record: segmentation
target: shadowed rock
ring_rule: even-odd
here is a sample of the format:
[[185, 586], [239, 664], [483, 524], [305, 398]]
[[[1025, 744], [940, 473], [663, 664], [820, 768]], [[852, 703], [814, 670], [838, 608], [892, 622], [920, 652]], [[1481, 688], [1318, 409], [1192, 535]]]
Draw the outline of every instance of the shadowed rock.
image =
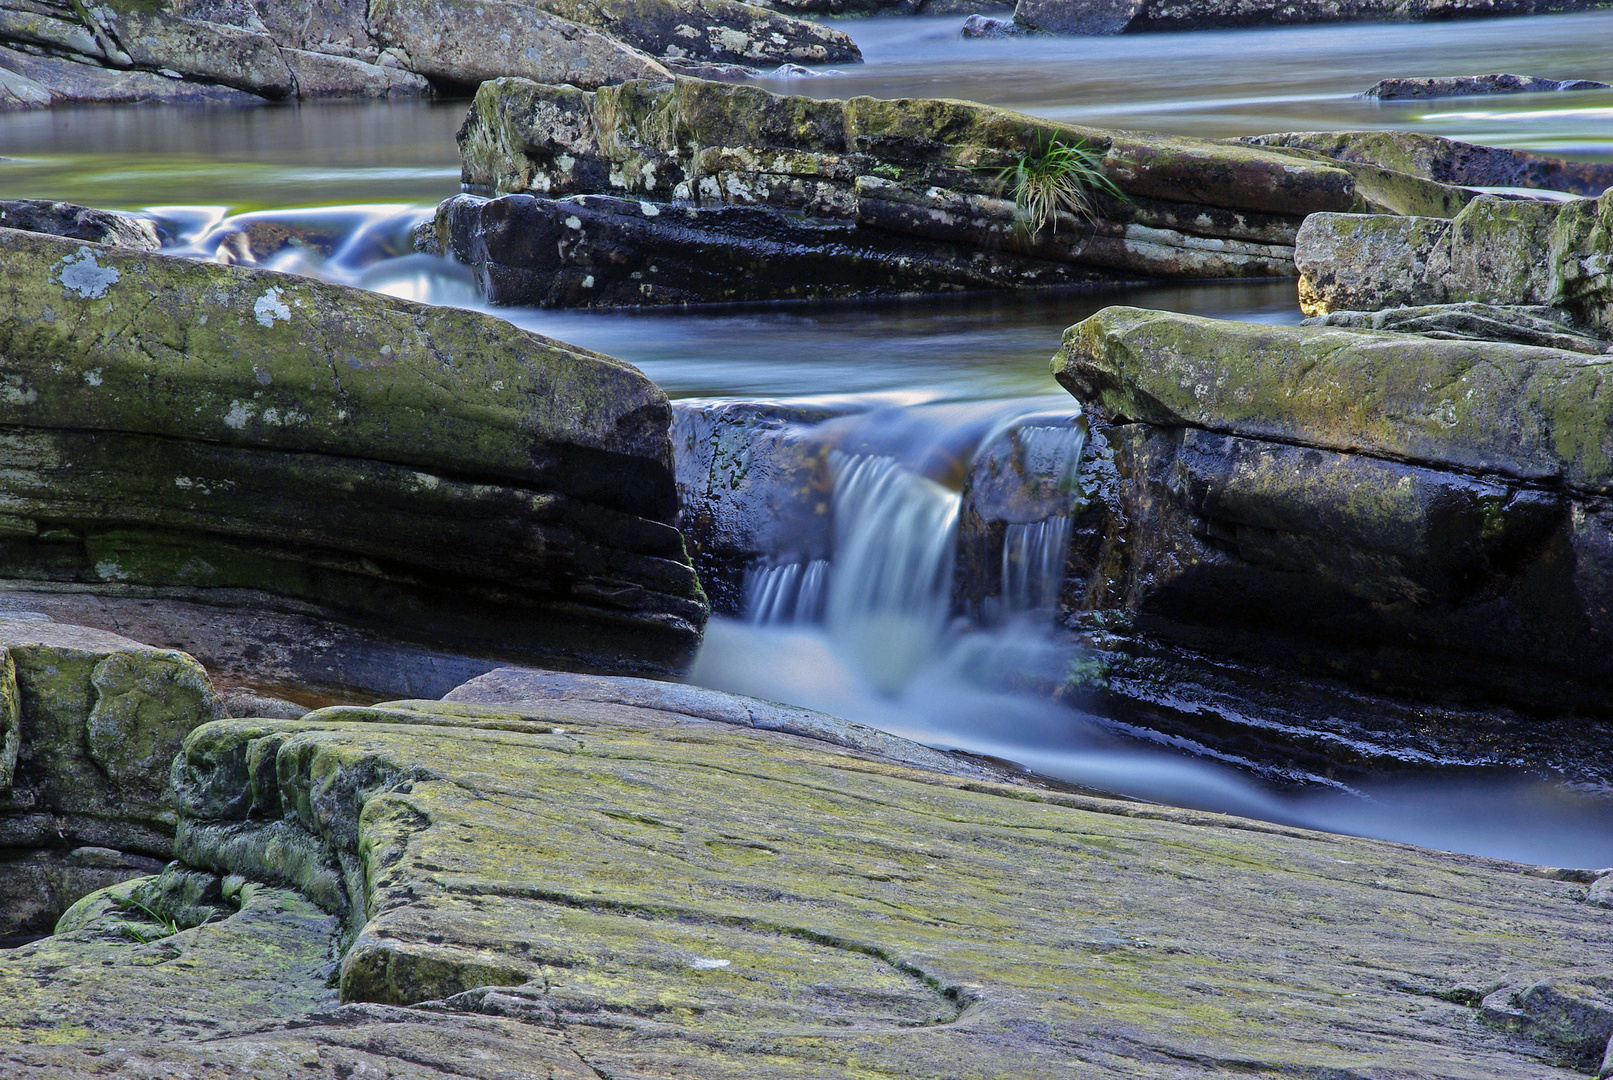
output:
[[396, 637], [498, 655], [570, 655], [577, 662], [663, 669], [679, 665], [698, 639], [707, 608], [677, 532], [666, 398], [634, 368], [470, 312], [434, 308], [308, 279], [2, 231], [0, 257], [8, 273], [0, 298], [0, 362], [12, 393], [0, 412], [0, 450], [9, 478], [0, 577], [94, 591], [147, 594], [232, 607], [260, 605], [378, 628]]

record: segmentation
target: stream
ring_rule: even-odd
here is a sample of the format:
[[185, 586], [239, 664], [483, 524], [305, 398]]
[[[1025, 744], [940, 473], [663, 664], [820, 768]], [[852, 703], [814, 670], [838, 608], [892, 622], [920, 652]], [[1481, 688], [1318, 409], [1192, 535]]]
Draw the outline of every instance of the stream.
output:
[[[1119, 287], [1037, 295], [718, 307], [679, 312], [490, 310], [520, 326], [632, 361], [676, 399], [732, 399], [831, 404], [838, 410], [832, 557], [755, 566], [739, 617], [713, 617], [692, 682], [822, 710], [940, 747], [992, 756], [1068, 782], [1157, 801], [1532, 863], [1589, 867], [1613, 866], [1613, 793], [1454, 763], [1363, 783], [1270, 784], [1253, 762], [1217, 759], [1010, 687], [1017, 677], [1056, 679], [1076, 657], [1050, 613], [1052, 555], [1068, 537], [1054, 518], [1010, 535], [1009, 588], [990, 624], [964, 624], [949, 614], [960, 495], [955, 467], [1007, 426], [1078, 407], [1046, 373], [1063, 328], [1112, 303], [1248, 321], [1299, 322], [1293, 281]], [[886, 18], [838, 22], [865, 49], [865, 65], [755, 81], [781, 93], [972, 98], [1074, 123], [1220, 137], [1298, 130], [1401, 128], [1585, 159], [1613, 161], [1613, 90], [1382, 104], [1353, 97], [1382, 77], [1497, 72], [1613, 82], [1613, 11], [1516, 19], [1406, 25], [1366, 24], [1096, 38], [961, 40], [961, 18]], [[242, 240], [249, 228], [285, 226], [322, 239], [259, 263], [434, 304], [482, 307], [466, 270], [410, 250], [410, 229], [459, 187], [454, 137], [465, 102], [209, 108], [94, 108], [0, 115], [0, 198], [53, 198], [149, 214], [172, 252], [205, 259], [255, 259]], [[1074, 470], [1082, 447], [1069, 426], [1047, 449], [1048, 468]]]

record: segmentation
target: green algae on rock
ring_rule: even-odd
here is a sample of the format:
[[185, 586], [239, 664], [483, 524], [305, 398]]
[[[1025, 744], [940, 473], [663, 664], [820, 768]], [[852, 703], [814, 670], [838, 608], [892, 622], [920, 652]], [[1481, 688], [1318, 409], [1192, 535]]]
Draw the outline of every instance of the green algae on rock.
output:
[[509, 655], [568, 655], [575, 662], [665, 670], [679, 665], [697, 640], [707, 607], [677, 532], [666, 397], [633, 367], [469, 311], [429, 307], [310, 279], [91, 246], [47, 236], [0, 230], [0, 258], [9, 273], [0, 289], [0, 350], [7, 393], [0, 403], [0, 450], [10, 477], [0, 548], [0, 577], [116, 591], [155, 590], [167, 596], [236, 605], [262, 603], [385, 628], [396, 636]]
[[[181, 854], [191, 865], [260, 882], [258, 896], [282, 896], [290, 865], [269, 856], [297, 833], [341, 887], [324, 902], [341, 920], [340, 1007], [282, 997], [263, 1008], [248, 1040], [238, 1019], [247, 1001], [226, 979], [199, 989], [214, 1014], [211, 1059], [246, 1076], [339, 1075], [358, 1031], [369, 1062], [413, 1075], [411, 1062], [443, 1062], [445, 1031], [463, 1032], [478, 1054], [455, 1058], [455, 1074], [490, 1079], [519, 1059], [559, 1076], [697, 1073], [706, 1077], [1178, 1076], [1183, 1060], [1279, 1073], [1322, 1068], [1364, 1076], [1539, 1079], [1573, 1075], [1550, 1062], [1567, 1051], [1538, 1032], [1475, 1025], [1478, 1001], [1500, 983], [1595, 989], [1610, 933], [1604, 910], [1582, 902], [1585, 885], [1507, 864], [917, 768], [889, 756], [698, 719], [660, 708], [571, 697], [564, 686], [537, 674], [500, 676], [501, 694], [542, 696], [496, 705], [420, 702], [321, 711], [299, 721], [222, 720], [195, 732], [175, 773], [182, 815]], [[172, 994], [176, 979], [209, 979], [206, 949], [281, 929], [285, 915], [253, 924], [242, 913], [145, 945], [91, 941], [96, 921], [28, 949], [75, 963], [122, 1022], [94, 1010], [5, 1057], [76, 1078], [98, 1063], [144, 1061], [130, 1076], [194, 1061], [194, 1005]], [[50, 986], [20, 978], [30, 955], [0, 955], [6, 1029], [51, 1016]], [[154, 995], [127, 981], [127, 963], [165, 941], [197, 960], [189, 970], [167, 966]], [[286, 948], [256, 968], [308, 972], [314, 951]], [[325, 943], [334, 929], [309, 925], [308, 940]], [[613, 696], [649, 703], [642, 691], [625, 686]]]
[[[1100, 281], [1291, 276], [1294, 234], [1306, 214], [1325, 210], [1451, 216], [1474, 196], [1471, 191], [1365, 162], [1333, 160], [1315, 152], [1083, 128], [965, 101], [919, 99], [826, 101], [692, 79], [629, 81], [593, 92], [508, 77], [481, 86], [459, 140], [467, 193], [446, 201], [420, 236], [421, 247], [471, 263], [492, 302], [571, 306], [657, 304], [1056, 286]], [[1098, 190], [1091, 221], [1061, 211], [1035, 229], [998, 180], [1002, 172], [1054, 145], [1088, 147], [1100, 160], [1103, 175], [1124, 197]]]
[[1609, 566], [1613, 532], [1603, 501], [1613, 489], [1613, 419], [1602, 383], [1613, 373], [1613, 358], [1539, 347], [1354, 329], [1246, 324], [1112, 307], [1069, 329], [1052, 367], [1060, 382], [1101, 416], [1118, 481], [1106, 507], [1083, 608], [1132, 612], [1138, 627], [1188, 645], [1281, 665], [1294, 664], [1428, 699], [1479, 697], [1524, 708], [1557, 706], [1603, 715], [1613, 629]]

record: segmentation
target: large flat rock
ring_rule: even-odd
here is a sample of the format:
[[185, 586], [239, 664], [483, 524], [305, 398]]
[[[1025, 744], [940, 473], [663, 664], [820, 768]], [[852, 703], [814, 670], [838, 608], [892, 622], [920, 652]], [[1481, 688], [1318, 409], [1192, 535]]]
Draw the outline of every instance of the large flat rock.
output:
[[0, 405], [0, 452], [8, 475], [0, 578], [118, 593], [136, 592], [238, 608], [262, 605], [378, 628], [398, 637], [506, 656], [570, 653], [573, 662], [657, 669], [676, 667], [697, 641], [706, 606], [677, 530], [667, 398], [631, 365], [532, 334], [478, 313], [421, 305], [303, 278], [0, 229], [0, 366], [10, 393]]
[[[208, 1042], [198, 1048], [194, 1004], [121, 974], [145, 946], [54, 941], [0, 956], [5, 984], [28, 987], [0, 1008], [0, 1027], [23, 1035], [6, 1059], [64, 1077], [113, 1066], [139, 1076], [208, 1058], [236, 1076], [347, 1075], [360, 1033], [366, 1062], [401, 1075], [505, 1076], [515, 1074], [708, 1077], [1177, 1076], [1190, 1071], [1329, 1072], [1360, 1077], [1568, 1077], [1605, 1007], [1596, 996], [1613, 927], [1577, 876], [915, 768], [882, 755], [625, 704], [584, 709], [553, 695], [505, 705], [415, 702], [318, 712], [300, 721], [221, 720], [192, 735], [179, 768], [183, 860], [279, 887], [295, 882], [341, 919], [340, 1010], [308, 997], [301, 1016], [284, 992], [243, 1031], [244, 998], [215, 979], [204, 945], [247, 930], [246, 912], [162, 939], [193, 962], [164, 968], [166, 980], [192, 978], [210, 1006]], [[73, 947], [100, 992], [71, 1024], [53, 1020], [77, 994], [71, 982], [23, 984], [21, 970]], [[1544, 1042], [1549, 1001], [1578, 1002], [1587, 1020], [1557, 1043]], [[313, 951], [288, 944], [262, 960], [294, 986]], [[257, 934], [283, 927], [291, 910], [260, 886], [259, 902], [282, 904]], [[1478, 1022], [1486, 994], [1498, 1027]]]

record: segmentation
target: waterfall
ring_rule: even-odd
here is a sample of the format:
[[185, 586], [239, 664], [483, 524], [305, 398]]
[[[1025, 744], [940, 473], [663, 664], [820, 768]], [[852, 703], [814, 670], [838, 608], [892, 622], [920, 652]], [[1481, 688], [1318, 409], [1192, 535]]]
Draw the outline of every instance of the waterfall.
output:
[[830, 458], [835, 475], [834, 506], [834, 566], [829, 583], [826, 618], [829, 635], [847, 650], [882, 691], [897, 692], [916, 668], [934, 656], [949, 615], [960, 496], [937, 483], [908, 471], [891, 458], [835, 453]]
[[1002, 556], [1002, 598], [1004, 612], [1008, 614], [1051, 611], [1056, 608], [1070, 542], [1071, 518], [1067, 515], [1057, 515], [1038, 522], [1008, 524]]
[[830, 563], [819, 558], [805, 563], [795, 562], [776, 564], [760, 562], [748, 569], [745, 576], [743, 610], [747, 621], [760, 625], [801, 625], [817, 623], [823, 619]]
[[1017, 428], [1015, 432], [1021, 451], [1025, 476], [1042, 478], [1052, 484], [1056, 490], [1067, 493], [1074, 490], [1076, 483], [1087, 433], [1085, 423], [1053, 426], [1027, 424]]

